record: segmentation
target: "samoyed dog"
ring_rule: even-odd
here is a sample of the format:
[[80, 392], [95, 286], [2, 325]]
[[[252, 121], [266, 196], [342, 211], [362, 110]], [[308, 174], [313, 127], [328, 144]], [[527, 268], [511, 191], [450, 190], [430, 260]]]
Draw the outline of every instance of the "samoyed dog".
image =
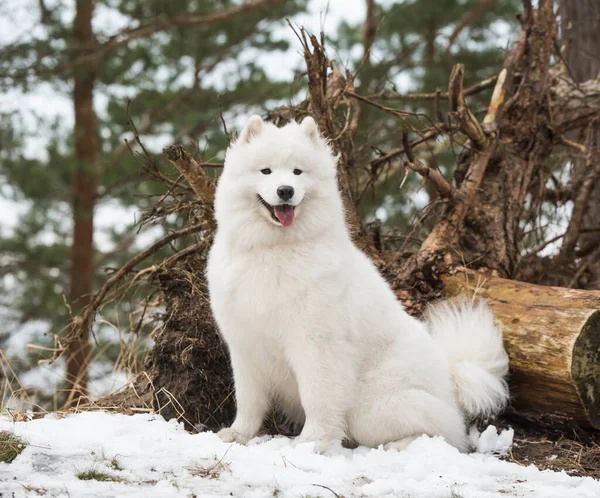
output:
[[467, 426], [470, 420], [495, 414], [504, 407], [508, 397], [506, 382], [508, 359], [490, 310], [482, 303], [445, 303], [430, 309], [425, 323], [409, 316], [369, 259], [351, 242], [336, 178], [336, 159], [311, 117], [279, 128], [252, 115], [236, 142], [228, 150], [216, 193], [215, 211], [218, 228], [206, 267], [211, 305], [219, 329], [228, 346], [234, 376], [237, 412], [233, 425], [218, 432], [222, 441], [244, 443], [257, 436], [267, 412], [275, 407], [303, 428], [295, 443], [314, 442], [316, 452], [325, 451], [334, 441], [346, 438], [364, 446], [401, 450], [421, 435], [440, 436], [463, 452], [469, 449]]

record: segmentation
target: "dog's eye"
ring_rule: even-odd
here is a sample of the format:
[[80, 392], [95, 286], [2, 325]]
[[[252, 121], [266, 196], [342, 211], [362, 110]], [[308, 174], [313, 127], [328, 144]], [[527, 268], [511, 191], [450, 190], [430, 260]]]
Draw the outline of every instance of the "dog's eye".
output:
[[262, 169], [261, 172], [262, 174], [267, 175], [271, 174], [272, 172], [270, 168], [264, 168], [266, 169]]
[[299, 169], [294, 169], [293, 171], [294, 175], [298, 175], [302, 174], [302, 171]]

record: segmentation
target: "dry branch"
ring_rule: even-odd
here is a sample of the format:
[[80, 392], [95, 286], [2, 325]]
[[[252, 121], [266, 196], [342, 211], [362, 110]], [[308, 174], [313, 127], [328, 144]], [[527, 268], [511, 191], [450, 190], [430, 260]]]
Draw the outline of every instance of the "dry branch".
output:
[[425, 164], [417, 160], [412, 161], [403, 161], [403, 166], [417, 173], [422, 176], [424, 180], [430, 181], [439, 193], [441, 197], [452, 199], [456, 197], [457, 192], [454, 186], [450, 184], [443, 175], [436, 170]]
[[149, 247], [132, 258], [109, 278], [107, 280], [97, 294], [95, 294], [89, 305], [86, 306], [80, 316], [74, 318], [71, 327], [66, 343], [68, 343], [70, 339], [80, 337], [83, 330], [92, 330], [93, 321], [97, 312], [110, 289], [128, 274], [140, 263], [157, 252], [161, 248], [179, 238], [205, 230], [208, 224], [204, 222], [176, 231], [174, 231], [154, 243]]
[[368, 104], [378, 109], [396, 116], [403, 119], [409, 116], [413, 116], [417, 113], [394, 108], [382, 105], [374, 101], [367, 97], [362, 96], [358, 94], [353, 91], [346, 91], [345, 95], [363, 102]]
[[[345, 125], [340, 127], [335, 118], [335, 111], [346, 91], [354, 86], [349, 74], [344, 78], [337, 66], [329, 61], [324, 47], [325, 33], [321, 33], [320, 39], [313, 35], [308, 36], [303, 27], [297, 31], [288, 19], [288, 23], [301, 44], [307, 69], [308, 85], [308, 112], [315, 120], [323, 136], [330, 141], [335, 153], [339, 153], [338, 168], [338, 181], [341, 191], [345, 209], [347, 223], [356, 242], [362, 245], [363, 233], [358, 215], [354, 208], [355, 204], [348, 170], [352, 151], [351, 141], [345, 140]], [[346, 119], [348, 128], [354, 127], [354, 132], [358, 123], [354, 120]], [[328, 72], [331, 67], [332, 72], [328, 77]]]
[[[411, 142], [411, 147], [415, 147], [419, 145], [435, 138], [445, 132], [452, 130], [453, 129], [439, 122], [435, 128], [425, 133], [420, 137]], [[406, 150], [402, 147], [384, 154], [374, 159], [370, 163], [370, 167], [372, 170], [377, 168], [387, 162], [392, 160], [401, 155], [405, 154]]]
[[483, 122], [484, 126], [493, 123], [495, 123], [499, 108], [503, 104], [505, 95], [505, 83], [508, 72], [505, 67], [500, 73], [496, 82], [492, 96], [488, 107], [488, 111], [485, 117]]
[[424, 242], [419, 250], [417, 261], [420, 265], [431, 259], [437, 254], [449, 251], [456, 243], [459, 232], [465, 217], [474, 200], [481, 183], [490, 159], [495, 155], [497, 142], [495, 141], [484, 151], [479, 153], [477, 157], [473, 162], [462, 185], [455, 197], [456, 201], [454, 209], [449, 216], [438, 223]]
[[[422, 93], [414, 93], [402, 94], [394, 92], [385, 91], [381, 91], [376, 93], [365, 96], [372, 100], [377, 99], [395, 101], [424, 101], [435, 100], [438, 98], [448, 99], [448, 92]], [[465, 89], [463, 93], [467, 96], [473, 95], [485, 90], [493, 87], [497, 79], [497, 76], [493, 76], [474, 85]]]
[[451, 73], [448, 93], [449, 95], [450, 108], [460, 125], [461, 131], [470, 138], [476, 148], [480, 150], [485, 149], [489, 144], [489, 139], [478, 121], [468, 108], [463, 90], [464, 68], [464, 64], [456, 64]]
[[444, 176], [436, 170], [422, 163], [415, 158], [408, 138], [408, 134], [405, 128], [402, 136], [403, 146], [406, 152], [408, 160], [403, 162], [404, 167], [416, 172], [422, 176], [426, 180], [431, 181], [442, 197], [452, 199], [456, 197], [457, 192], [454, 186], [448, 182]]
[[211, 206], [214, 201], [215, 187], [214, 182], [208, 177], [200, 164], [189, 154], [185, 150], [182, 145], [174, 145], [163, 148], [163, 152], [171, 162], [186, 179], [203, 204]]

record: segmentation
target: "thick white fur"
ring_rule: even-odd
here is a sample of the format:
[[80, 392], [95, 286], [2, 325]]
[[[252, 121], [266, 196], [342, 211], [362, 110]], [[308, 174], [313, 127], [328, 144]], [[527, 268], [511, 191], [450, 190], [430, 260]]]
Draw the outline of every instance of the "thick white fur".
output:
[[[279, 129], [253, 115], [237, 142], [229, 148], [216, 194], [215, 209], [218, 227], [207, 268], [211, 305], [220, 330], [229, 348], [236, 390], [237, 416], [232, 426], [218, 433], [224, 441], [244, 443], [256, 436], [267, 412], [274, 404], [303, 428], [295, 442], [314, 442], [316, 451], [324, 451], [332, 441], [348, 437], [366, 446], [402, 449], [421, 434], [440, 435], [462, 451], [467, 450], [466, 419], [499, 411], [508, 399], [505, 382], [508, 360], [491, 313], [484, 304], [445, 304], [431, 309], [427, 324], [408, 315], [389, 287], [366, 256], [352, 244], [346, 225], [336, 179], [336, 160], [310, 117]], [[278, 204], [276, 190], [280, 185], [292, 185], [296, 191], [289, 203], [296, 206], [294, 223], [287, 228], [274, 221], [256, 194], [272, 205]], [[265, 167], [273, 170], [269, 176], [261, 173]], [[302, 175], [294, 175], [293, 169], [301, 169]]]

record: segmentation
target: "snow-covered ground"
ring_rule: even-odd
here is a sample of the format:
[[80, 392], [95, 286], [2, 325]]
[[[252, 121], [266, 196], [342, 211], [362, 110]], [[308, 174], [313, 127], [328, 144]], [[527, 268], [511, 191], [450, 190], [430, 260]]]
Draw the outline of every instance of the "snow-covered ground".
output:
[[[87, 412], [60, 418], [54, 415], [28, 422], [13, 422], [8, 416], [0, 417], [0, 430], [10, 430], [30, 444], [11, 464], [0, 463], [0, 496], [23, 497], [27, 496], [102, 497], [210, 497], [223, 496], [246, 497], [393, 497], [462, 498], [510, 497], [571, 498], [600, 496], [600, 483], [590, 478], [579, 478], [504, 461], [492, 454], [462, 454], [438, 438], [421, 437], [403, 452], [359, 448], [354, 450], [334, 448], [326, 456], [313, 453], [311, 444], [292, 447], [289, 439], [281, 437], [256, 439], [247, 446], [223, 443], [213, 433], [189, 434], [175, 421], [167, 422], [159, 416], [148, 414], [130, 416], [97, 412]], [[495, 430], [488, 428], [479, 439], [479, 450], [506, 450], [512, 439], [510, 431], [497, 436]], [[103, 482], [77, 479], [77, 474], [91, 469], [113, 476], [121, 482]]]

